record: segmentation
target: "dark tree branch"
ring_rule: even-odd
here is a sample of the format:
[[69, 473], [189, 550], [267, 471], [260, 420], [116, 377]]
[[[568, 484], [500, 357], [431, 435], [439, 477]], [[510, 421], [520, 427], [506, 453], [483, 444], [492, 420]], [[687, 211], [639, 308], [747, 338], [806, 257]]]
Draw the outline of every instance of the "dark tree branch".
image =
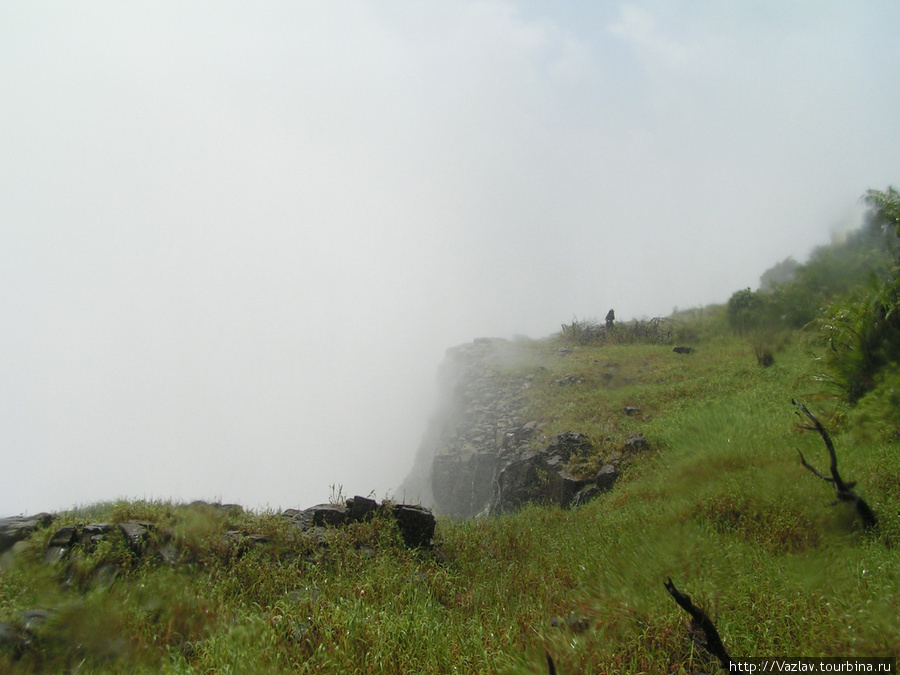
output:
[[712, 620], [703, 610], [693, 604], [690, 597], [677, 589], [670, 578], [664, 585], [666, 589], [680, 607], [684, 609], [692, 618], [691, 626], [696, 630], [702, 630], [706, 638], [703, 647], [720, 660], [723, 669], [729, 669], [732, 660], [724, 646]]
[[863, 522], [865, 528], [871, 528], [877, 526], [877, 519], [873, 511], [863, 499], [852, 490], [856, 482], [844, 482], [838, 472], [835, 448], [826, 429], [806, 407], [792, 399], [792, 403], [807, 417], [812, 421], [813, 426], [798, 425], [803, 429], [814, 430], [818, 432], [822, 438], [829, 453], [830, 459], [830, 478], [821, 473], [808, 463], [802, 453], [798, 451], [800, 455], [802, 465], [819, 478], [833, 484], [838, 501], [849, 502], [853, 504], [857, 513]]
[[556, 675], [556, 671], [555, 667], [554, 662], [549, 652], [545, 652], [545, 654], [548, 666], [548, 671], [549, 675]]
[[[825, 476], [819, 472], [812, 466], [806, 462], [805, 458], [802, 453], [798, 449], [798, 453], [800, 456], [802, 465], [821, 479], [829, 482], [834, 483], [834, 479], [829, 477]], [[802, 427], [800, 428], [811, 429], [811, 427]]]

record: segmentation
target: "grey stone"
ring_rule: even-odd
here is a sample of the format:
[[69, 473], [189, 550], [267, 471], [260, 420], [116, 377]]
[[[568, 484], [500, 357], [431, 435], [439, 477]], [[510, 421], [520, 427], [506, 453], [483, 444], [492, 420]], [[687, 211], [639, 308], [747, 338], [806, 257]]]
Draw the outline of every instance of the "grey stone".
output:
[[77, 540], [77, 528], [74, 526], [64, 526], [56, 531], [49, 541], [48, 543], [48, 547], [54, 547], [67, 548], [73, 545]]
[[99, 543], [104, 540], [109, 531], [112, 529], [112, 525], [108, 523], [91, 523], [82, 528], [80, 539], [81, 544], [84, 549], [90, 551]]
[[346, 505], [332, 504], [319, 504], [314, 506], [293, 514], [290, 520], [299, 526], [303, 529], [308, 529], [314, 527], [336, 526], [346, 524], [349, 519], [349, 510]]
[[30, 541], [24, 540], [16, 542], [10, 550], [13, 555], [18, 555], [34, 548], [34, 544]]
[[596, 484], [588, 484], [577, 492], [573, 498], [571, 504], [572, 507], [576, 507], [584, 505], [602, 493], [600, 489]]
[[30, 536], [33, 531], [39, 527], [48, 525], [56, 518], [52, 514], [42, 512], [31, 516], [17, 516], [0, 519], [0, 553], [7, 551], [18, 541], [22, 540]]
[[54, 564], [67, 556], [68, 549], [61, 547], [54, 547], [50, 546], [46, 551], [43, 559], [46, 564]]
[[527, 452], [507, 464], [497, 475], [495, 496], [490, 509], [492, 513], [512, 512], [528, 502], [552, 504], [564, 507], [570, 506], [576, 494], [590, 482], [575, 477], [567, 470], [567, 460], [576, 452], [590, 451], [590, 444], [583, 435], [567, 432], [554, 438], [548, 447], [540, 451]]
[[66, 557], [70, 549], [78, 540], [78, 529], [74, 526], [64, 526], [56, 531], [49, 541], [44, 557], [44, 561], [50, 565]]
[[153, 523], [142, 521], [127, 521], [119, 524], [118, 527], [124, 536], [133, 552], [139, 555], [142, 554], [151, 530], [155, 527]]
[[376, 501], [362, 496], [355, 496], [347, 501], [348, 517], [351, 522], [361, 522], [370, 519], [378, 509], [378, 505]]
[[547, 453], [560, 456], [563, 460], [568, 461], [572, 455], [577, 453], [584, 454], [590, 454], [594, 448], [591, 443], [584, 435], [574, 432], [563, 432], [554, 437], [551, 441], [547, 449]]
[[36, 630], [54, 614], [44, 609], [29, 609], [19, 614], [16, 621], [0, 623], [0, 649], [13, 653], [14, 657], [18, 658], [30, 648], [34, 646], [37, 639]]
[[570, 459], [577, 455], [589, 456], [594, 451], [589, 439], [581, 434], [570, 432], [565, 432], [555, 437], [546, 448], [521, 454], [504, 466], [497, 476], [495, 494], [489, 510], [492, 514], [514, 511], [526, 503], [531, 502], [556, 505], [565, 508], [582, 505], [599, 495], [612, 489], [619, 475], [619, 469], [610, 463], [604, 465], [592, 479], [577, 478], [568, 468]]
[[595, 483], [600, 490], [600, 491], [605, 492], [611, 490], [613, 486], [619, 477], [620, 473], [618, 468], [614, 465], [609, 463], [602, 466], [595, 479]]

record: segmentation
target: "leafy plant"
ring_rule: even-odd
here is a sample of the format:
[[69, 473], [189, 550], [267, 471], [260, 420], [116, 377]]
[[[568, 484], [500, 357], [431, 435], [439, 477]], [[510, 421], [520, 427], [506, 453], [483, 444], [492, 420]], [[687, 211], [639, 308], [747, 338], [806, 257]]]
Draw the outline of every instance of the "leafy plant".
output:
[[826, 346], [825, 358], [830, 370], [832, 381], [851, 405], [856, 404], [863, 396], [874, 388], [877, 374], [888, 364], [900, 361], [900, 277], [888, 283], [861, 291], [845, 300], [835, 302], [829, 308], [827, 313], [818, 323], [822, 339]]

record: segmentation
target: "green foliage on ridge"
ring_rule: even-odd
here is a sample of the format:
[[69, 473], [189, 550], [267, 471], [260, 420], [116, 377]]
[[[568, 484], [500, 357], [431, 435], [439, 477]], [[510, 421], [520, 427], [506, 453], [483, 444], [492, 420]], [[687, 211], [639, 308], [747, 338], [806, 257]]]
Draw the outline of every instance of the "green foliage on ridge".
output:
[[[0, 673], [545, 673], [544, 652], [556, 661], [557, 673], [714, 673], [718, 663], [692, 640], [687, 617], [662, 587], [668, 577], [711, 614], [731, 656], [896, 656], [900, 653], [900, 368], [893, 350], [897, 316], [896, 260], [857, 294], [829, 298], [828, 313], [815, 310], [816, 323], [802, 331], [794, 319], [730, 330], [731, 306], [674, 312], [670, 318], [614, 326], [575, 321], [553, 338], [516, 344], [523, 358], [510, 360], [509, 376], [533, 375], [523, 394], [528, 417], [542, 423], [543, 441], [562, 431], [583, 432], [594, 444], [594, 454], [578, 458], [576, 470], [590, 473], [622, 451], [622, 440], [642, 433], [650, 448], [626, 467], [612, 491], [571, 511], [531, 505], [512, 515], [470, 521], [439, 519], [434, 550], [409, 550], [390, 518], [377, 518], [328, 532], [327, 544], [305, 536], [276, 513], [168, 502], [115, 502], [60, 513], [57, 522], [35, 532], [24, 547], [0, 557], [0, 623], [19, 626], [23, 610], [42, 608], [53, 612], [47, 621], [29, 633], [28, 647], [13, 648], [0, 630]], [[132, 520], [154, 523], [148, 550], [171, 543], [176, 556], [137, 555], [117, 529], [92, 551], [75, 550], [68, 559], [48, 565], [43, 556], [51, 536], [61, 525]], [[849, 504], [829, 506], [834, 490], [801, 466], [797, 450], [823, 471], [830, 460], [817, 433], [800, 429], [791, 398], [804, 402], [830, 430], [842, 472], [880, 518], [876, 531], [865, 532]], [[752, 295], [770, 311], [832, 264], [833, 252], [819, 254], [769, 296], [739, 292], [736, 306]], [[876, 193], [872, 203], [884, 204], [870, 222], [897, 227], [896, 192]], [[861, 372], [872, 372], [852, 407], [831, 384], [859, 380]], [[776, 356], [766, 367], [760, 367], [759, 340]], [[673, 353], [673, 344], [690, 344], [692, 351]], [[251, 544], [234, 532], [259, 535]], [[754, 299], [738, 307], [752, 315]], [[873, 365], [863, 360], [863, 353], [882, 359]], [[833, 375], [821, 378], [823, 363]]]
[[[743, 289], [733, 294], [728, 303], [729, 324], [740, 334], [807, 327], [815, 331], [826, 350], [823, 360], [828, 370], [821, 375], [831, 382], [849, 404], [854, 405], [875, 388], [881, 371], [895, 366], [900, 360], [900, 216], [900, 193], [890, 187], [885, 191], [870, 190], [862, 199], [870, 207], [859, 230], [848, 234], [846, 241], [817, 248], [805, 264], [793, 266], [784, 261], [762, 275], [760, 290]], [[772, 278], [787, 279], [781, 283], [769, 283]]]

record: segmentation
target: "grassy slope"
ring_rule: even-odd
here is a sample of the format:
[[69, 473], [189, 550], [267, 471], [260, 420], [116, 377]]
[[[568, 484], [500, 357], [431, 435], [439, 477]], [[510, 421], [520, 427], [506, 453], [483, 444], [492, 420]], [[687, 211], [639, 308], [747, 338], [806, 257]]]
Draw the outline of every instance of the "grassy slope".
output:
[[[59, 586], [60, 573], [37, 562], [50, 530], [34, 536], [36, 546], [0, 574], [0, 621], [36, 605], [61, 609], [45, 630], [43, 649], [17, 662], [0, 655], [0, 669], [83, 665], [79, 672], [135, 671], [194, 672], [522, 672], [544, 672], [543, 651], [552, 653], [560, 673], [692, 672], [709, 664], [687, 635], [686, 616], [662, 588], [667, 577], [713, 615], [731, 655], [897, 655], [900, 651], [898, 553], [890, 544], [900, 541], [897, 445], [856, 447], [834, 433], [843, 478], [854, 481], [883, 522], [880, 534], [863, 535], [843, 505], [830, 509], [831, 488], [801, 467], [796, 448], [823, 471], [829, 462], [820, 438], [813, 432], [799, 432], [790, 399], [795, 395], [830, 423], [808, 375], [812, 362], [799, 345], [787, 346], [770, 369], [758, 368], [747, 341], [719, 337], [700, 344], [696, 353], [682, 357], [661, 346], [582, 347], [565, 357], [555, 356], [556, 343], [528, 345], [533, 362], [546, 364], [530, 390], [532, 417], [546, 421], [545, 434], [576, 429], [597, 441], [598, 457], [584, 459], [585, 471], [602, 463], [630, 433], [642, 432], [653, 448], [628, 469], [613, 491], [577, 511], [532, 506], [513, 516], [470, 522], [440, 521], [437, 553], [407, 551], [387, 520], [353, 526], [335, 534], [328, 550], [316, 550], [271, 514], [258, 516], [144, 503], [97, 506], [94, 512], [64, 514], [65, 521], [148, 519], [173, 526], [187, 563], [173, 569], [161, 564], [131, 561], [122, 542], [113, 541], [73, 565], [73, 589]], [[271, 541], [241, 554], [218, 534], [234, 527], [267, 534]], [[95, 568], [106, 560], [123, 570], [113, 585], [90, 584]], [[586, 617], [586, 628], [551, 625], [553, 617]], [[561, 386], [552, 383], [568, 373], [584, 377], [584, 383]], [[641, 415], [625, 416], [624, 405], [640, 407]]]

